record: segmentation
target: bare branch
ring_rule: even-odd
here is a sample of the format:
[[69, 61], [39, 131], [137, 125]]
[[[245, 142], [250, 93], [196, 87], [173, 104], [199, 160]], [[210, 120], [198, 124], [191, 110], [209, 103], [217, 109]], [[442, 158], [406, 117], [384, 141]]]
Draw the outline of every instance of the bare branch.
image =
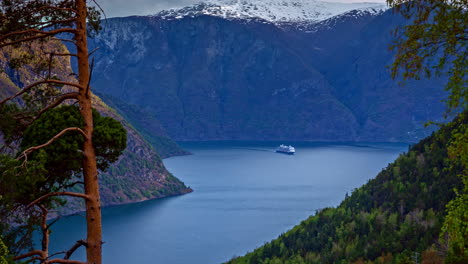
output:
[[74, 99], [78, 99], [79, 95], [79, 93], [75, 92], [70, 92], [72, 93], [68, 93], [64, 94], [57, 99], [52, 103], [41, 110], [34, 119], [35, 120], [36, 120], [43, 114], [48, 110], [49, 110], [58, 106], [63, 102], [66, 100]]
[[74, 182], [70, 184], [63, 186], [64, 189], [68, 189], [73, 187], [78, 184], [80, 184], [84, 185], [85, 183], [82, 181], [78, 181]]
[[72, 56], [76, 57], [77, 55], [78, 54], [70, 53], [51, 53], [52, 56]]
[[8, 33], [4, 35], [0, 36], [0, 41], [2, 41], [10, 37], [17, 35], [21, 35], [30, 33], [43, 34], [47, 34], [47, 32], [46, 31], [42, 31], [37, 29], [28, 29], [26, 30], [16, 31]]
[[88, 56], [89, 57], [98, 50], [101, 48], [99, 47], [96, 48], [89, 53]]
[[[46, 29], [51, 27], [55, 25], [66, 24], [72, 23], [76, 22], [76, 18], [70, 18], [72, 19], [59, 20], [55, 20], [40, 22], [35, 22], [26, 24], [24, 25], [30, 27], [29, 31], [30, 30], [38, 30], [42, 31], [47, 32]], [[11, 33], [16, 33], [14, 32], [13, 32]]]
[[89, 94], [90, 84], [92, 79], [94, 66], [94, 63], [95, 61], [93, 56], [90, 67], [90, 72], [88, 81], [85, 93], [87, 98], [89, 98]]
[[75, 83], [74, 83], [57, 80], [51, 79], [46, 79], [48, 80], [44, 80], [36, 82], [25, 87], [19, 92], [17, 93], [16, 94], [4, 99], [5, 100], [0, 101], [0, 105], [4, 104], [4, 103], [17, 97], [25, 93], [35, 87], [42, 84], [51, 84], [64, 85], [76, 87], [80, 89], [81, 89], [85, 88], [80, 85]]
[[41, 6], [41, 7], [36, 9], [36, 11], [39, 11], [47, 9], [51, 9], [61, 11], [67, 11], [72, 12], [76, 14], [78, 13], [78, 11], [74, 9], [70, 8], [66, 8], [53, 6]]
[[67, 252], [65, 251], [59, 251], [61, 252], [57, 252], [55, 253], [50, 255], [49, 258], [59, 255], [64, 254]]
[[37, 150], [48, 146], [54, 142], [56, 140], [62, 136], [66, 133], [70, 131], [77, 131], [81, 133], [86, 139], [87, 137], [87, 136], [84, 131], [80, 128], [76, 127], [70, 127], [63, 130], [56, 135], [46, 143], [37, 146], [31, 147], [22, 152], [22, 154], [16, 159], [19, 160], [23, 158], [25, 158], [27, 161], [27, 155], [32, 152]]
[[77, 197], [85, 199], [90, 199], [90, 196], [82, 193], [68, 192], [52, 192], [54, 193], [49, 193], [42, 196], [32, 202], [27, 206], [30, 207], [34, 205], [35, 205], [45, 199], [56, 196], [66, 196]]
[[[75, 33], [77, 29], [69, 28], [60, 28], [62, 29], [57, 29], [49, 31], [47, 31], [36, 29], [30, 29], [18, 31], [11, 32], [4, 35], [0, 36], [0, 42], [10, 37], [17, 35], [23, 35], [32, 33], [37, 34], [41, 34], [45, 36], [50, 36], [55, 35], [61, 33]], [[3, 44], [1, 45], [5, 45], [7, 44]]]
[[101, 13], [103, 14], [105, 19], [103, 19], [107, 21], [107, 17], [105, 12], [98, 2], [96, 0], [92, 0], [92, 3], [93, 1], [95, 5], [99, 8]]
[[66, 253], [64, 257], [65, 260], [68, 260], [76, 250], [82, 246], [87, 246], [87, 245], [86, 241], [82, 240], [78, 240], [73, 247], [69, 249]]
[[51, 226], [58, 222], [61, 218], [61, 216], [56, 217], [53, 221], [52, 219], [52, 223], [51, 221], [47, 226], [47, 229], [50, 229]]
[[[39, 39], [49, 37], [56, 35], [60, 33], [76, 33], [76, 29], [70, 28], [61, 28], [63, 29], [59, 29], [48, 31], [44, 31], [36, 29], [32, 29], [21, 31], [12, 32], [2, 36], [0, 36], [0, 47], [4, 47], [13, 45], [25, 42]], [[30, 33], [35, 33], [36, 35], [17, 40], [4, 43], [2, 43], [6, 38], [16, 35], [27, 34]]]
[[37, 260], [39, 261], [43, 261], [45, 259], [41, 257], [37, 257], [37, 256], [35, 257], [30, 258], [32, 259], [25, 260], [25, 263], [29, 263], [33, 262]]
[[86, 241], [82, 240], [78, 240], [68, 251], [65, 251], [57, 252], [49, 256], [48, 258], [50, 258], [58, 255], [65, 254], [63, 259], [66, 260], [68, 260], [76, 250], [82, 246], [87, 246], [87, 245]]
[[51, 40], [54, 40], [58, 41], [69, 42], [75, 44], [76, 44], [76, 41], [70, 39], [56, 38], [56, 37]]
[[29, 257], [36, 256], [44, 257], [45, 254], [46, 253], [41, 250], [34, 250], [27, 253], [23, 254], [19, 256], [14, 257], [13, 260], [18, 261], [16, 260], [21, 260]]
[[30, 25], [33, 26], [39, 26], [40, 24], [39, 30], [44, 30], [51, 27], [55, 25], [62, 24], [64, 24], [76, 22], [76, 18], [74, 18], [70, 19], [62, 20], [50, 21], [39, 23], [34, 24], [36, 25]]
[[58, 259], [50, 259], [52, 260], [48, 260], [42, 263], [46, 264], [59, 263], [66, 264], [85, 264], [87, 263], [75, 260]]

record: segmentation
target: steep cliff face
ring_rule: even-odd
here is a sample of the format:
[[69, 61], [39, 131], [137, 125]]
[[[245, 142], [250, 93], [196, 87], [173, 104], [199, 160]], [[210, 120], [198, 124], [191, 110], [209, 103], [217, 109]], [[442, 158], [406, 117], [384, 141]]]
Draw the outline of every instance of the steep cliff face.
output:
[[[101, 92], [110, 94], [151, 110], [164, 125], [169, 135], [178, 140], [204, 140], [253, 139], [260, 140], [285, 138], [300, 140], [305, 137], [328, 140], [336, 138], [351, 139], [347, 131], [354, 131], [357, 124], [347, 108], [330, 93], [331, 87], [319, 72], [305, 64], [301, 57], [289, 49], [281, 30], [271, 24], [257, 23], [245, 24], [208, 16], [176, 20], [164, 20], [152, 17], [120, 19], [113, 20], [99, 37], [104, 41], [97, 45], [102, 49], [96, 68], [97, 76], [93, 85]], [[329, 116], [340, 116], [331, 120]]]
[[390, 31], [403, 20], [389, 12], [384, 13], [373, 10], [356, 10], [312, 24], [272, 23], [258, 18], [240, 19], [208, 15], [201, 12], [180, 16], [163, 15], [109, 19], [103, 23], [104, 29], [91, 43], [92, 48], [99, 47], [94, 86], [100, 93], [120, 98], [152, 113], [160, 121], [169, 136], [177, 140], [284, 140], [347, 141], [414, 141], [429, 134], [422, 126], [425, 121], [438, 119], [442, 114], [443, 80], [438, 79], [427, 82], [407, 82], [406, 87], [399, 87], [396, 81], [391, 80], [387, 67], [393, 60], [387, 46], [391, 43]]
[[118, 114], [123, 117], [128, 124], [137, 130], [148, 143], [150, 143], [157, 152], [161, 158], [166, 158], [174, 156], [186, 155], [190, 153], [181, 148], [179, 145], [170, 138], [160, 122], [153, 113], [144, 109], [137, 105], [129, 104], [120, 99], [102, 94], [97, 95], [110, 104], [111, 108], [116, 110]]
[[133, 202], [151, 199], [183, 194], [191, 192], [191, 189], [185, 186], [184, 183], [167, 171], [160, 157], [153, 147], [145, 140], [143, 136], [114, 110], [108, 106], [96, 96], [94, 102], [94, 108], [104, 115], [109, 116], [121, 122], [127, 130], [127, 147], [119, 160], [115, 163], [105, 172], [101, 172], [101, 199], [104, 206]]
[[307, 43], [314, 47], [312, 52], [301, 52], [303, 56], [308, 58], [308, 62], [321, 72], [330, 83], [333, 88], [332, 93], [340, 101], [348, 107], [358, 121], [359, 129], [357, 133], [361, 139], [380, 140], [405, 140], [416, 141], [431, 132], [422, 125], [428, 120], [435, 120], [439, 119], [444, 110], [444, 104], [440, 102], [447, 96], [443, 88], [446, 81], [444, 77], [427, 80], [409, 81], [391, 80], [389, 67], [393, 61], [394, 55], [389, 49], [390, 44], [394, 41], [391, 31], [400, 25], [408, 22], [390, 10], [376, 16], [353, 11], [313, 25], [314, 33], [304, 34]]
[[[111, 166], [107, 172], [100, 172], [100, 178], [101, 198], [103, 206], [132, 202], [175, 195], [183, 194], [192, 191], [178, 179], [169, 173], [165, 168], [161, 159], [152, 146], [142, 137], [140, 133], [131, 126], [113, 109], [108, 106], [98, 97], [94, 95], [93, 100], [93, 105], [101, 114], [112, 117], [120, 121], [126, 129], [128, 134], [127, 147], [118, 161]], [[3, 71], [0, 75], [0, 100], [18, 91], [20, 86], [33, 82], [37, 76], [26, 67], [19, 70], [12, 70], [9, 66], [8, 61], [11, 57], [8, 52], [0, 52], [0, 61]], [[69, 79], [68, 72], [71, 68], [69, 60], [61, 59], [57, 65], [55, 70], [62, 79]], [[84, 207], [77, 201], [71, 199], [62, 211], [66, 213], [70, 213], [82, 210]], [[55, 47], [51, 44], [50, 49], [65, 48], [59, 45]], [[65, 87], [62, 89], [69, 89]]]

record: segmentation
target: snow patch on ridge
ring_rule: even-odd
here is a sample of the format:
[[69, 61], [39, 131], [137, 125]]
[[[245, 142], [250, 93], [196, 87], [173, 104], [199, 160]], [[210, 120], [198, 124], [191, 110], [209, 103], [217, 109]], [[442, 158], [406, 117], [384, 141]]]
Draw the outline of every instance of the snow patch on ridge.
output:
[[379, 13], [387, 9], [387, 6], [380, 3], [365, 2], [361, 3], [347, 3], [329, 2], [314, 0], [206, 0], [197, 4], [185, 7], [161, 11], [155, 15], [163, 18], [174, 19], [179, 19], [187, 16], [208, 15], [220, 17], [228, 19], [242, 19], [259, 18], [275, 24], [288, 23], [316, 23], [346, 12], [357, 9], [369, 12]]
[[306, 25], [302, 30], [307, 32], [312, 33], [322, 30], [327, 30], [332, 28], [336, 26], [342, 18], [346, 18], [357, 19], [361, 17], [368, 16], [373, 16], [378, 15], [383, 13], [387, 8], [384, 9], [380, 8], [370, 7], [368, 8], [364, 8], [348, 11], [317, 23]]

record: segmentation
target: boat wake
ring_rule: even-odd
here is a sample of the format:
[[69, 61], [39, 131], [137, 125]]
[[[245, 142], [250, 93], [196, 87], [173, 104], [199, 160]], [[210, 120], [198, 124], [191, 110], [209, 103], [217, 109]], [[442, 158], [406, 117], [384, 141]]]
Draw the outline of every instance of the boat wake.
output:
[[255, 151], [268, 152], [272, 153], [276, 151], [264, 149], [254, 148], [238, 148], [236, 149], [250, 150]]

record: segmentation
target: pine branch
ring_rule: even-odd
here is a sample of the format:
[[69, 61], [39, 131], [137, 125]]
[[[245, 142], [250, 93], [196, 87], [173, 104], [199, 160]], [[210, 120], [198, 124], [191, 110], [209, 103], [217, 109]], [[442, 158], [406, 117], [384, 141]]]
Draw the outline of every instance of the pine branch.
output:
[[82, 198], [86, 200], [90, 199], [91, 197], [88, 195], [82, 193], [68, 192], [52, 192], [54, 193], [49, 193], [42, 196], [38, 198], [29, 204], [28, 207], [34, 206], [35, 205], [47, 198], [57, 196], [68, 196]]
[[52, 6], [41, 6], [41, 7], [36, 9], [35, 11], [41, 11], [47, 9], [51, 9], [59, 11], [67, 11], [72, 12], [76, 14], [79, 12], [75, 9], [71, 8], [67, 8]]
[[70, 127], [63, 130], [56, 135], [52, 138], [46, 143], [37, 146], [31, 147], [22, 152], [22, 154], [16, 159], [19, 160], [23, 158], [25, 159], [25, 163], [27, 160], [27, 155], [32, 152], [48, 146], [58, 139], [66, 133], [70, 131], [77, 131], [81, 133], [85, 138], [89, 138], [88, 137], [82, 129], [77, 127]]
[[[26, 25], [28, 26], [38, 30], [45, 31], [46, 29], [51, 27], [55, 25], [65, 24], [74, 23], [76, 20], [76, 18], [71, 18], [73, 19], [59, 20], [48, 21], [42, 22], [38, 22]], [[37, 28], [34, 28], [35, 27]]]
[[13, 260], [18, 261], [16, 260], [21, 260], [29, 257], [36, 256], [44, 257], [45, 253], [44, 251], [40, 250], [34, 250], [27, 253], [23, 254], [19, 256], [14, 257]]
[[[60, 28], [62, 29], [58, 29], [49, 31], [45, 31], [37, 29], [31, 29], [13, 32], [0, 36], [0, 47], [4, 47], [13, 45], [38, 39], [39, 39], [56, 35], [62, 33], [76, 33], [76, 29], [70, 28]], [[11, 37], [18, 35], [30, 34], [31, 33], [37, 34], [35, 36], [27, 37], [17, 40], [4, 43], [3, 41], [7, 40], [10, 36]]]
[[19, 92], [14, 95], [11, 96], [6, 98], [1, 101], [0, 100], [0, 105], [4, 104], [4, 103], [17, 97], [21, 95], [22, 95], [30, 90], [35, 87], [42, 84], [51, 84], [64, 85], [71, 86], [75, 87], [79, 89], [85, 89], [81, 85], [74, 83], [63, 81], [51, 79], [46, 79], [48, 80], [44, 80], [36, 82], [25, 87]]

